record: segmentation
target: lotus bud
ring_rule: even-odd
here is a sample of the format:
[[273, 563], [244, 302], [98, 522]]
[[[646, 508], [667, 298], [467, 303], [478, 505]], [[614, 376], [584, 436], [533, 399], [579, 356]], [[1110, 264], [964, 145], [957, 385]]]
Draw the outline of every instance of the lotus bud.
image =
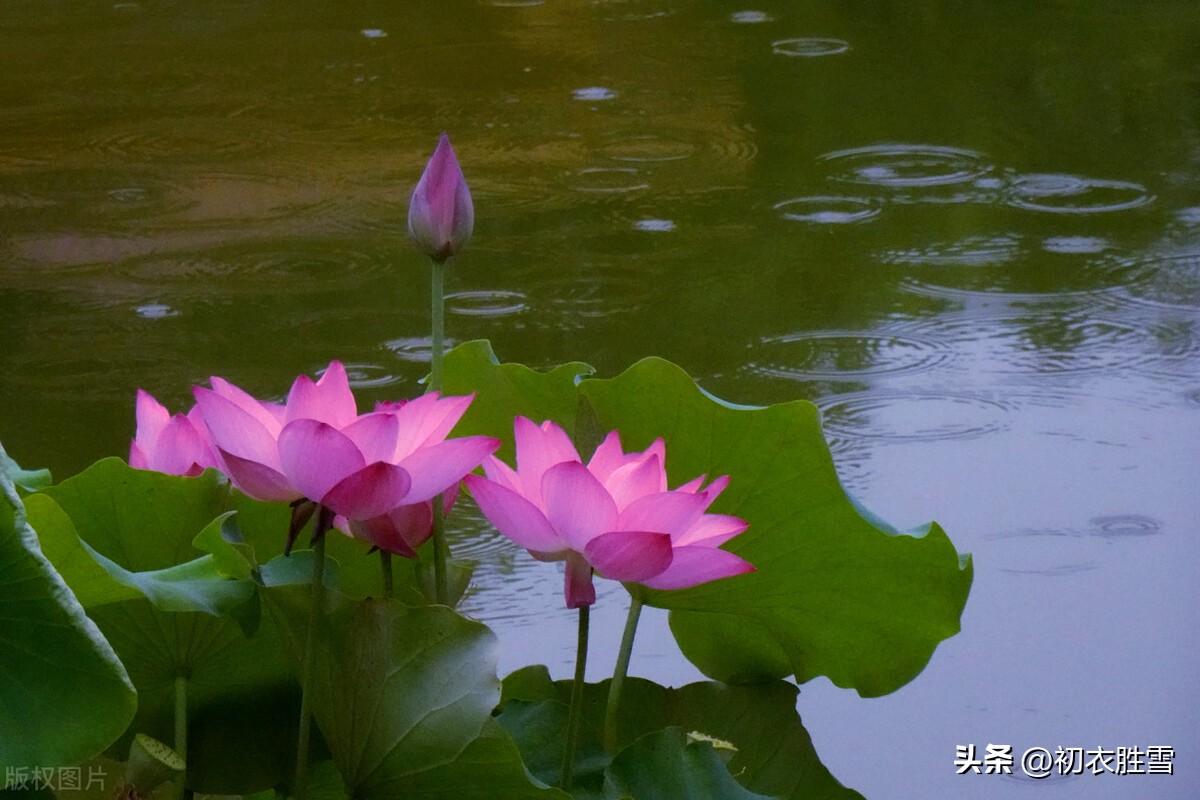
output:
[[434, 260], [440, 263], [461, 251], [470, 239], [473, 230], [474, 212], [471, 195], [448, 137], [444, 132], [412, 194], [408, 217], [409, 232], [416, 244]]

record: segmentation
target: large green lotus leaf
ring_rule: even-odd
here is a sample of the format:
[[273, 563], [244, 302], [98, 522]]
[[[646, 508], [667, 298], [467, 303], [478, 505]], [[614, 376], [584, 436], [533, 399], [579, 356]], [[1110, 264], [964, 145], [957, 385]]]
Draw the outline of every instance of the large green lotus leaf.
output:
[[[455, 761], [478, 739], [499, 697], [499, 683], [495, 676], [497, 640], [487, 628], [442, 606], [409, 607], [396, 600], [370, 599], [355, 601], [337, 591], [328, 591], [316, 625], [312, 703], [314, 716], [350, 794], [355, 797], [396, 798], [429, 795], [429, 773]], [[262, 590], [273, 615], [277, 616], [297, 666], [302, 657], [307, 636], [311, 590], [305, 585], [267, 587]], [[477, 779], [482, 788], [488, 787], [486, 770], [461, 779]]]
[[448, 764], [407, 778], [402, 796], [432, 800], [569, 800], [569, 794], [540, 782], [527, 770], [517, 746], [503, 727], [489, 720], [479, 737], [472, 741], [456, 759]]
[[[216, 556], [203, 554], [192, 544], [207, 528], [224, 522], [228, 490], [212, 472], [191, 479], [132, 469], [117, 459], [106, 459], [60, 484], [27, 498], [30, 517], [36, 524], [44, 550], [70, 586], [77, 587], [86, 610], [116, 650], [138, 690], [138, 711], [129, 733], [139, 732], [173, 742], [175, 678], [185, 677], [191, 718], [202, 718], [210, 705], [227, 702], [232, 694], [281, 693], [294, 682], [277, 633], [269, 623], [260, 625], [259, 597], [252, 581], [228, 577]], [[231, 787], [226, 775], [204, 760], [204, 753], [220, 750], [204, 740], [230, 736], [230, 728], [210, 723], [191, 733], [189, 786], [204, 791], [206, 776], [220, 776], [222, 790], [254, 791], [274, 785], [285, 773], [248, 776], [250, 782]], [[275, 734], [264, 724], [258, 742], [268, 743]]]
[[110, 645], [40, 549], [37, 535], [27, 520], [26, 511], [8, 471], [13, 466], [0, 447], [0, 565], [0, 711], [0, 776], [10, 770], [74, 765], [96, 755], [120, 736], [135, 713], [136, 695], [129, 676]]
[[49, 469], [24, 469], [0, 446], [0, 474], [4, 475], [17, 487], [28, 492], [38, 491], [54, 483]]
[[657, 358], [642, 360], [614, 379], [582, 379], [577, 387], [563, 373], [583, 373], [578, 364], [541, 374], [518, 365], [499, 365], [486, 342], [468, 342], [447, 355], [447, 387], [454, 392], [479, 392], [470, 412], [471, 431], [511, 438], [511, 416], [521, 413], [538, 420], [549, 417], [573, 431], [581, 393], [604, 430], [619, 429], [626, 448], [643, 449], [659, 436], [667, 440], [667, 464], [673, 486], [702, 474], [732, 476], [732, 483], [711, 510], [748, 519], [751, 529], [725, 546], [757, 566], [757, 573], [675, 592], [642, 592], [646, 603], [672, 610], [671, 627], [684, 654], [708, 676], [727, 682], [754, 682], [794, 675], [803, 682], [821, 674], [868, 697], [885, 694], [907, 683], [922, 670], [939, 642], [957, 632], [972, 578], [971, 559], [960, 555], [937, 524], [903, 534], [865, 513], [842, 488], [821, 430], [818, 408], [803, 400], [758, 409], [727, 404], [702, 391], [681, 368]]
[[[756, 566], [757, 573], [676, 592], [645, 592], [648, 603], [673, 610], [671, 627], [683, 651], [705, 674], [726, 681], [792, 674], [801, 682], [825, 674], [838, 686], [855, 688], [864, 696], [884, 695], [907, 683], [922, 670], [940, 641], [957, 633], [972, 578], [970, 558], [961, 555], [936, 523], [908, 536], [880, 526], [863, 515], [841, 486], [821, 429], [818, 408], [804, 400], [756, 409], [730, 406], [706, 394], [681, 368], [660, 359], [645, 359], [612, 380], [588, 380], [581, 386], [603, 423], [620, 430], [627, 447], [645, 447], [658, 435], [666, 439], [669, 473], [673, 484], [703, 473], [732, 476], [732, 482], [713, 510], [748, 519], [751, 528], [726, 546]], [[731, 639], [729, 634], [748, 622], [753, 626]]]
[[612, 800], [631, 798], [638, 800], [691, 800], [695, 798], [708, 798], [712, 800], [768, 800], [767, 796], [751, 792], [736, 782], [709, 743], [700, 741], [690, 741], [679, 727], [670, 727], [643, 736], [617, 755], [606, 771], [605, 795]]
[[515, 451], [512, 439], [514, 416], [522, 415], [539, 422], [548, 419], [555, 419], [569, 431], [573, 431], [578, 401], [577, 385], [581, 377], [592, 374], [594, 368], [582, 362], [569, 362], [542, 373], [516, 363], [501, 364], [487, 341], [475, 340], [456, 346], [446, 356], [443, 380], [446, 394], [477, 394], [476, 398], [453, 432], [456, 436], [482, 434], [500, 438], [504, 443], [496, 455], [511, 462]]
[[[730, 686], [714, 682], [698, 682], [679, 688], [664, 687], [644, 679], [628, 678], [623, 689], [617, 732], [618, 752], [651, 733], [672, 726], [731, 744], [736, 748], [727, 768], [745, 788], [755, 793], [795, 800], [861, 800], [860, 794], [841, 785], [821, 762], [796, 710], [797, 687], [784, 681], [744, 686]], [[532, 772], [543, 780], [556, 780], [560, 767], [571, 681], [552, 681], [545, 667], [535, 666], [516, 671], [504, 679], [499, 721], [511, 732]], [[602, 731], [610, 681], [585, 685], [580, 739], [575, 771], [583, 796], [601, 794], [609, 760], [602, 745]]]

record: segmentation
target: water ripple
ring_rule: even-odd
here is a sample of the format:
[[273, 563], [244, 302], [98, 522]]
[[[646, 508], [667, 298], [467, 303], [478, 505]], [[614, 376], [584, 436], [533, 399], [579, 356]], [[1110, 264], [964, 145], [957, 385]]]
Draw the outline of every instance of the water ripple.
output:
[[800, 37], [774, 41], [771, 48], [775, 54], [791, 57], [813, 58], [841, 54], [851, 49], [849, 43], [841, 39], [822, 37]]
[[498, 318], [521, 313], [527, 309], [527, 298], [525, 292], [506, 290], [475, 290], [457, 292], [446, 295], [446, 306], [451, 313], [463, 316], [473, 316], [491, 318]]
[[730, 21], [740, 24], [758, 24], [768, 22], [774, 19], [771, 15], [766, 12], [757, 10], [744, 10], [731, 13], [729, 16]]
[[1044, 307], [1039, 309], [1017, 309], [990, 316], [978, 315], [944, 316], [916, 322], [911, 326], [924, 337], [948, 347], [971, 364], [972, 371], [996, 374], [1042, 375], [1093, 372], [1153, 362], [1178, 345], [1179, 331], [1164, 323], [1101, 317], [1087, 310], [1067, 311]]
[[794, 198], [777, 203], [773, 207], [784, 220], [824, 225], [835, 224], [846, 224], [862, 222], [875, 218], [881, 213], [881, 208], [870, 200], [852, 197], [824, 196], [811, 196]]
[[948, 348], [932, 340], [882, 332], [817, 331], [796, 333], [764, 338], [753, 347], [755, 357], [745, 366], [748, 371], [762, 375], [793, 380], [832, 378], [849, 378], [913, 373], [931, 369], [949, 358]]
[[350, 386], [355, 389], [368, 389], [381, 388], [403, 382], [403, 377], [392, 373], [386, 368], [380, 365], [367, 363], [347, 363], [345, 366]]
[[697, 149], [696, 145], [684, 141], [652, 135], [637, 135], [619, 139], [601, 148], [601, 153], [615, 161], [631, 163], [653, 163], [683, 160], [693, 155]]
[[1121, 289], [1122, 296], [1133, 302], [1162, 308], [1200, 311], [1200, 251], [1160, 254], [1145, 256], [1127, 263], [1133, 272], [1131, 278], [1123, 283]]
[[650, 185], [641, 176], [638, 169], [631, 167], [588, 167], [576, 172], [571, 188], [579, 192], [598, 194], [624, 194], [648, 189]]
[[1062, 174], [1033, 174], [1019, 176], [1012, 181], [1007, 191], [1007, 202], [1016, 208], [1058, 214], [1095, 214], [1128, 210], [1147, 205], [1156, 199], [1142, 185], [1124, 181], [1098, 179]]
[[820, 156], [818, 160], [826, 164], [835, 171], [828, 175], [829, 179], [838, 182], [886, 188], [917, 188], [943, 186], [969, 183], [989, 173], [993, 167], [980, 152], [961, 148], [920, 144], [883, 143], [862, 147], [834, 151]]
[[606, 101], [615, 99], [618, 93], [609, 88], [600, 86], [593, 86], [574, 89], [572, 93], [574, 99], [582, 101]]
[[1161, 533], [1161, 523], [1147, 516], [1132, 514], [1098, 516], [1090, 520], [1090, 534], [1104, 538], [1119, 538], [1140, 537], [1154, 535]]
[[862, 438], [897, 441], [931, 441], [968, 439], [1003, 430], [1016, 405], [964, 392], [887, 392], [869, 391], [827, 397], [816, 401], [822, 411], [825, 428], [832, 438]]
[[950, 242], [935, 243], [919, 248], [897, 249], [887, 251], [880, 255], [881, 263], [890, 264], [945, 266], [955, 265], [968, 266], [987, 266], [1005, 263], [1014, 260], [1021, 252], [1021, 240], [1013, 235], [1005, 234], [993, 236], [973, 236]]

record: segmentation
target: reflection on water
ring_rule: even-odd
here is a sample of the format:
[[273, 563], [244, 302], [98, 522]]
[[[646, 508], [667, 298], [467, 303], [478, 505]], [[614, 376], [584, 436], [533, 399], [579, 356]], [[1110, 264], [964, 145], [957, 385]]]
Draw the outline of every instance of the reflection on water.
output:
[[[904, 527], [935, 513], [977, 567], [962, 634], [940, 647], [924, 675], [897, 694], [868, 702], [815, 680], [799, 701], [818, 748], [837, 776], [872, 797], [894, 797], [909, 778], [930, 796], [1007, 797], [1038, 790], [993, 776], [958, 778], [951, 767], [955, 743], [1011, 742], [1015, 747], [1173, 744], [1181, 773], [1200, 760], [1194, 714], [1200, 657], [1196, 469], [1200, 443], [1200, 135], [1200, 5], [1184, 0], [1155, 3], [958, 4], [934, 0], [848, 5], [769, 2], [746, 9], [701, 2], [542, 3], [537, 0], [464, 0], [443, 4], [35, 4], [19, 0], [0, 9], [0, 434], [15, 457], [69, 474], [96, 457], [126, 451], [137, 385], [180, 407], [191, 383], [219, 373], [262, 395], [280, 395], [293, 375], [342, 357], [366, 403], [416, 392], [429, 360], [426, 267], [405, 243], [406, 199], [439, 130], [450, 130], [477, 199], [477, 237], [446, 279], [452, 340], [491, 337], [502, 356], [538, 365], [583, 358], [609, 374], [652, 352], [679, 361], [719, 395], [750, 404], [808, 398], [821, 405], [842, 480], [871, 507]], [[504, 669], [540, 659], [567, 673], [575, 623], [562, 610], [557, 565], [535, 563], [485, 527], [467, 506], [454, 545], [479, 563], [480, 584], [467, 607], [502, 633]], [[675, 651], [662, 614], [648, 614], [633, 671], [675, 684], [696, 676]], [[621, 630], [622, 589], [607, 585], [594, 615], [596, 653], [611, 653]], [[1056, 798], [1129, 797], [1122, 778], [1053, 782]], [[1179, 782], [1146, 789], [1163, 798], [1194, 795]], [[612, 666], [604, 654], [592, 660], [596, 679]]]

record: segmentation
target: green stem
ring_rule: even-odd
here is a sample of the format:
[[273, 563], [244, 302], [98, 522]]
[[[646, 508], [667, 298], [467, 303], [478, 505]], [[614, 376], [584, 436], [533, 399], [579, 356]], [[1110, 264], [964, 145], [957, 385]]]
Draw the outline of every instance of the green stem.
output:
[[447, 563], [449, 555], [449, 550], [444, 531], [444, 514], [441, 495], [433, 499], [433, 535], [435, 583], [435, 593], [438, 604], [450, 606], [447, 575]]
[[431, 282], [432, 351], [431, 356], [431, 369], [429, 387], [430, 391], [441, 391], [445, 342], [444, 299], [444, 264], [432, 260]]
[[394, 586], [391, 553], [385, 550], [379, 550], [383, 590], [383, 597], [391, 599], [394, 595]]
[[332, 513], [321, 505], [317, 510], [317, 520], [313, 546], [313, 564], [309, 616], [302, 669], [302, 691], [296, 759], [296, 769], [293, 791], [294, 800], [305, 800], [307, 792], [308, 761], [311, 727], [311, 697], [313, 693], [314, 658], [317, 630], [323, 605], [325, 554], [325, 535], [332, 520]]
[[188, 744], [187, 740], [188, 732], [188, 721], [187, 678], [181, 675], [177, 675], [174, 682], [174, 698], [175, 702], [174, 719], [174, 749], [186, 764]]
[[607, 700], [604, 727], [604, 747], [610, 754], [614, 754], [618, 745], [617, 734], [618, 716], [621, 694], [627, 673], [636, 632], [643, 604], [639, 597], [632, 597]]
[[574, 763], [581, 717], [588, 644], [590, 606], [580, 606], [579, 613], [576, 665], [568, 719], [566, 744], [562, 766], [561, 788], [569, 791], [572, 784]]
[[[444, 263], [433, 260], [431, 264], [431, 312], [432, 332], [431, 369], [429, 383], [429, 391], [440, 392], [443, 387], [443, 369], [445, 342]], [[449, 548], [445, 538], [442, 500], [440, 496], [433, 499], [433, 534], [435, 585], [435, 595], [438, 603], [450, 606], [446, 571], [449, 558]]]
[[174, 749], [184, 763], [184, 771], [179, 780], [178, 797], [185, 800], [190, 797], [190, 793], [186, 786], [186, 769], [188, 746], [188, 717], [187, 678], [182, 675], [177, 675], [174, 682], [174, 698], [175, 702], [174, 717], [175, 736], [174, 741]]

